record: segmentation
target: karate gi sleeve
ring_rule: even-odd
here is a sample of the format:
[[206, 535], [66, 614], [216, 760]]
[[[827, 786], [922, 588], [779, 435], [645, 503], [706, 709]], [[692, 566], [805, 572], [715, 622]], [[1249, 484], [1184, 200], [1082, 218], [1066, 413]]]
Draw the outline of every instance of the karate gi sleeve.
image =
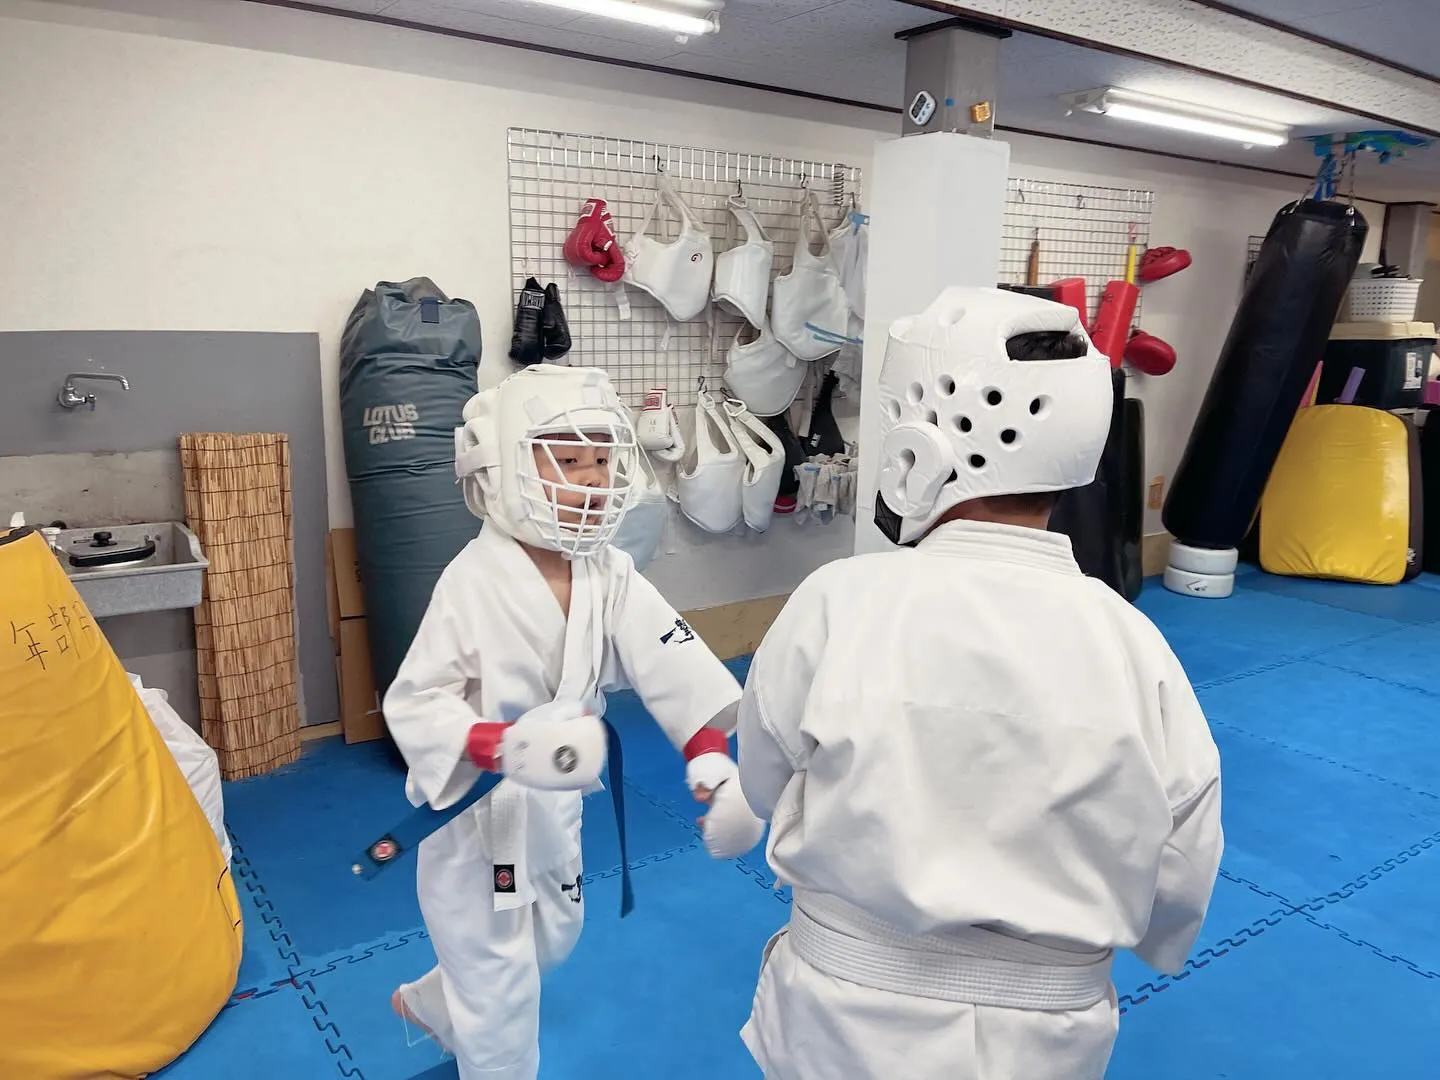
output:
[[1134, 951], [1145, 962], [1162, 973], [1179, 973], [1200, 932], [1211, 897], [1223, 849], [1219, 763], [1219, 754], [1199, 702], [1181, 666], [1166, 645], [1165, 673], [1159, 686], [1159, 704], [1165, 736], [1164, 776], [1171, 809], [1172, 827], [1162, 855], [1154, 903], [1147, 932]]
[[802, 721], [826, 635], [823, 600], [814, 575], [794, 592], [766, 634], [753, 659], [740, 704], [737, 733], [741, 787], [755, 815], [769, 821], [786, 786], [796, 774], [805, 771], [813, 743], [802, 731]]
[[611, 648], [603, 681], [607, 689], [632, 687], [672, 744], [681, 752], [702, 728], [713, 727], [728, 736], [735, 730], [735, 709], [741, 694], [740, 684], [691, 627], [636, 568], [629, 556], [619, 552], [609, 571], [606, 631]]
[[458, 800], [478, 778], [481, 772], [469, 759], [465, 750], [471, 726], [482, 720], [465, 700], [468, 684], [480, 675], [476, 636], [468, 631], [463, 612], [465, 580], [453, 562], [441, 577], [410, 647], [382, 701], [386, 725], [409, 766], [411, 781], [434, 809], [444, 809]]

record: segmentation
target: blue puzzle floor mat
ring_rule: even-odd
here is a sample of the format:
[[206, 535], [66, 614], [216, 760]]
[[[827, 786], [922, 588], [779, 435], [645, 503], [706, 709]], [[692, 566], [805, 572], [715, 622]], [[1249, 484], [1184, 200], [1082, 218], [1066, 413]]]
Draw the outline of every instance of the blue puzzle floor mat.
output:
[[[1139, 602], [1180, 654], [1210, 717], [1222, 752], [1227, 853], [1202, 938], [1182, 975], [1161, 978], [1130, 955], [1117, 958], [1114, 978], [1124, 1017], [1108, 1076], [1114, 1080], [1321, 1080], [1325, 1078], [1440, 1076], [1440, 680], [1440, 583], [1433, 578], [1386, 590], [1245, 574], [1228, 601], [1195, 601], [1149, 584]], [[235, 842], [235, 874], [246, 917], [246, 945], [237, 991], [204, 1037], [162, 1075], [167, 1080], [322, 1080], [456, 1080], [456, 1068], [389, 1011], [390, 992], [435, 962], [415, 899], [413, 860], [364, 882], [348, 871], [357, 852], [408, 811], [402, 778], [379, 744], [310, 743], [301, 761], [270, 776], [226, 786], [227, 820]], [[788, 894], [775, 891], [761, 853], [735, 863], [715, 863], [703, 853], [678, 758], [632, 696], [616, 695], [609, 714], [625, 736], [628, 835], [638, 909], [619, 920], [618, 843], [606, 795], [588, 801], [584, 835], [588, 926], [572, 958], [547, 979], [542, 1006], [542, 1080], [758, 1079], [740, 1039], [764, 942], [788, 917]]]

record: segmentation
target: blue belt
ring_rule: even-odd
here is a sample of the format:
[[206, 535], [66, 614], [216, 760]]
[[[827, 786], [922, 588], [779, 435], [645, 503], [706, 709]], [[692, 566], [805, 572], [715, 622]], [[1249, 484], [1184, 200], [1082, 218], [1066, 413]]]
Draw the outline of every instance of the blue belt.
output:
[[[381, 837], [369, 845], [352, 866], [352, 872], [365, 879], [371, 879], [429, 836], [469, 809], [493, 790], [503, 778], [499, 774], [484, 773], [459, 801], [443, 810], [436, 810], [427, 805], [415, 809]], [[621, 917], [633, 911], [634, 901], [629, 865], [624, 806], [622, 749], [618, 731], [605, 720], [607, 740], [606, 774], [616, 820], [621, 866]]]

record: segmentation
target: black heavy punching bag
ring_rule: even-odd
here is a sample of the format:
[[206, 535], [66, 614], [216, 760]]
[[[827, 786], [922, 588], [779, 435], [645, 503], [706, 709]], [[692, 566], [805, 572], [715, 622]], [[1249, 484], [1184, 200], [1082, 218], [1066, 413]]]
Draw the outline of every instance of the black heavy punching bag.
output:
[[1086, 575], [1097, 578], [1124, 596], [1126, 576], [1123, 565], [1123, 521], [1120, 491], [1123, 481], [1124, 374], [1119, 369], [1112, 372], [1112, 418], [1103, 453], [1093, 481], [1089, 485], [1060, 492], [1050, 519], [1049, 530], [1070, 537], [1077, 564]]
[[476, 391], [482, 334], [478, 316], [470, 301], [449, 299], [429, 279], [417, 278], [401, 283], [382, 282], [364, 293], [347, 320], [340, 348], [340, 399], [346, 463], [353, 505], [357, 552], [363, 582], [375, 687], [383, 696], [411, 643], [442, 569], [478, 531], [480, 524], [466, 507], [454, 473], [454, 429], [462, 423], [462, 408]]
[[1304, 199], [1282, 209], [1274, 219], [1257, 258], [1162, 512], [1165, 527], [1178, 541], [1193, 547], [1224, 549], [1238, 547], [1249, 528], [1271, 470], [1326, 342], [1365, 242], [1369, 226], [1353, 205]]

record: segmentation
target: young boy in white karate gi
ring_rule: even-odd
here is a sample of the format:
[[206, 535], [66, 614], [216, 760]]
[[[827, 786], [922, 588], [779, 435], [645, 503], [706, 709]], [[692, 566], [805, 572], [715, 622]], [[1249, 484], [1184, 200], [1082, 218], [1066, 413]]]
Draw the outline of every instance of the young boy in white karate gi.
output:
[[439, 964], [423, 977], [396, 990], [391, 1005], [456, 1056], [461, 1080], [536, 1080], [540, 975], [570, 954], [581, 928], [581, 787], [594, 789], [604, 757], [603, 692], [631, 685], [687, 763], [686, 778], [697, 798], [710, 805], [704, 820], [705, 845], [716, 858], [734, 858], [758, 844], [763, 828], [742, 797], [727, 746], [741, 687], [621, 550], [611, 547], [640, 465], [631, 422], [603, 370], [542, 364], [523, 369], [468, 402], [457, 438], [457, 471], [468, 506], [486, 525], [443, 572], [416, 637], [382, 703], [389, 728], [410, 767], [406, 790], [413, 803], [443, 809], [459, 800], [485, 769], [507, 775], [495, 790], [420, 844], [417, 893]]
[[767, 856], [779, 879], [794, 888], [791, 922], [768, 946], [744, 1040], [770, 1080], [1099, 1080], [1116, 1036], [1118, 1009], [1109, 974], [1113, 950], [1130, 949], [1163, 973], [1179, 972], [1202, 924], [1221, 856], [1219, 760], [1208, 725], [1181, 665], [1151, 622], [1099, 581], [1081, 576], [1067, 537], [1045, 530], [1057, 493], [1093, 480], [1113, 410], [1110, 370], [1068, 307], [1001, 290], [956, 288], [891, 328], [878, 391], [882, 417], [876, 523], [901, 550], [840, 560], [818, 570], [796, 590], [755, 655], [741, 705], [738, 738], [742, 788], [752, 808], [772, 821]]

